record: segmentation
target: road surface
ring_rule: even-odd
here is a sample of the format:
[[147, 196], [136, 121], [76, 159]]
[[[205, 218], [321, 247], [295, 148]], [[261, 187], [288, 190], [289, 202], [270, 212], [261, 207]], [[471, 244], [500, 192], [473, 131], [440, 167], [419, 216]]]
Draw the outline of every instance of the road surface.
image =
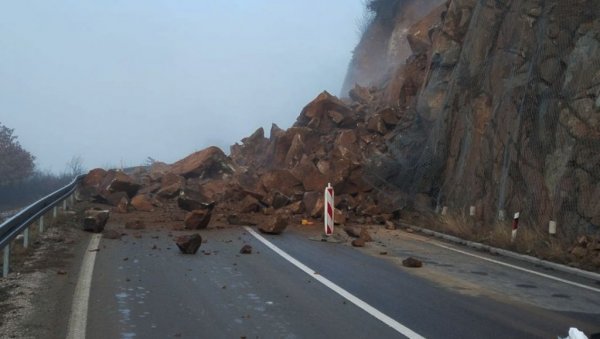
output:
[[[401, 338], [407, 336], [319, 281], [320, 276], [417, 335], [428, 338], [552, 338], [566, 334], [569, 327], [574, 326], [588, 333], [600, 332], [600, 286], [592, 282], [509, 261], [525, 269], [553, 275], [589, 287], [588, 289], [503, 266], [444, 248], [452, 245], [399, 231], [386, 235], [390, 242], [369, 243], [368, 249], [354, 249], [345, 244], [309, 240], [311, 234], [296, 228], [278, 236], [264, 236], [268, 241], [316, 273], [309, 275], [272, 250], [244, 228], [205, 229], [201, 233], [205, 241], [197, 255], [181, 255], [174, 244], [173, 237], [186, 232], [142, 231], [138, 239], [129, 235], [119, 240], [102, 239], [97, 254], [91, 286], [87, 322], [87, 338], [336, 338]], [[424, 260], [425, 266], [419, 269], [403, 268], [398, 262], [410, 254]], [[253, 247], [253, 254], [243, 255], [238, 252], [245, 243]]]

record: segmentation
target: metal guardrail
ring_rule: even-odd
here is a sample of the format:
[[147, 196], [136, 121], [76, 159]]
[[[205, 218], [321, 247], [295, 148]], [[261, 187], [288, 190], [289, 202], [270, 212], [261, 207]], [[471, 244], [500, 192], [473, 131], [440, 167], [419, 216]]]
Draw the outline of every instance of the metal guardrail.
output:
[[23, 243], [24, 247], [28, 247], [29, 237], [29, 229], [30, 225], [39, 220], [39, 229], [42, 233], [44, 229], [44, 215], [51, 209], [53, 209], [53, 219], [57, 216], [58, 210], [58, 206], [62, 201], [63, 205], [63, 209], [66, 209], [66, 199], [72, 196], [79, 183], [86, 175], [80, 175], [67, 185], [61, 188], [23, 209], [0, 225], [0, 250], [3, 250], [3, 277], [7, 276], [9, 272], [10, 260], [10, 244], [18, 235], [23, 234]]

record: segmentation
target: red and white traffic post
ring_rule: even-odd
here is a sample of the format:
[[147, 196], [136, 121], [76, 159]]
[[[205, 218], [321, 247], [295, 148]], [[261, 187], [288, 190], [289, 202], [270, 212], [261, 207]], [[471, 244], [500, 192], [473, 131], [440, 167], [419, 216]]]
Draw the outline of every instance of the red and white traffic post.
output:
[[325, 235], [329, 236], [333, 234], [334, 230], [334, 189], [329, 182], [328, 185], [325, 189], [324, 196], [325, 205], [324, 203], [324, 219]]
[[518, 212], [514, 214], [513, 222], [512, 223], [512, 227], [511, 242], [514, 242], [516, 237], [518, 226], [519, 222], [520, 212]]

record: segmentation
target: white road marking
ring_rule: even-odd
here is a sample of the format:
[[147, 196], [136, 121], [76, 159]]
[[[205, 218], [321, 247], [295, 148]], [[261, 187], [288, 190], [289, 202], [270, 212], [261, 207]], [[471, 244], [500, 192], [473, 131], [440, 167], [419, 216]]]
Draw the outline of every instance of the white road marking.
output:
[[406, 236], [412, 239], [429, 243], [435, 246], [450, 250], [459, 253], [493, 263], [525, 272], [560, 282], [585, 289], [600, 293], [600, 289], [585, 285], [539, 272], [531, 270], [507, 263], [478, 255], [444, 245], [434, 241], [425, 241], [421, 239], [410, 236]]
[[247, 226], [243, 227], [257, 239], [276, 253], [303, 271], [307, 274], [346, 299], [395, 330], [405, 336], [412, 339], [425, 338], [378, 310], [342, 288], [326, 278], [319, 273], [313, 270], [291, 256], [263, 237], [251, 228]]
[[68, 328], [67, 339], [85, 339], [87, 322], [88, 307], [92, 277], [97, 251], [101, 237], [101, 234], [94, 234], [91, 239], [81, 264], [79, 279], [75, 288]]

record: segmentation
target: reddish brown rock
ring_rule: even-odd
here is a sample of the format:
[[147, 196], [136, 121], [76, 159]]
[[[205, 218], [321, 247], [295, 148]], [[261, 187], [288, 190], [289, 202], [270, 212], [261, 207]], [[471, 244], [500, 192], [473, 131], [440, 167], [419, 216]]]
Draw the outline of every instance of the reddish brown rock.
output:
[[266, 203], [271, 206], [275, 209], [279, 209], [286, 206], [291, 203], [291, 198], [278, 191], [273, 191], [275, 192], [271, 192], [265, 200]]
[[102, 232], [110, 216], [110, 212], [107, 210], [90, 209], [90, 210], [85, 211], [84, 215], [85, 215], [83, 222], [83, 227], [85, 231], [97, 233]]
[[185, 190], [180, 193], [177, 200], [178, 207], [186, 211], [200, 210], [201, 209], [212, 208], [214, 205], [214, 203], [206, 203], [207, 199], [199, 192], [190, 190]]
[[364, 240], [365, 239], [358, 238], [353, 240], [352, 239], [351, 245], [355, 247], [364, 247], [366, 243]]
[[176, 183], [165, 187], [158, 190], [156, 194], [159, 198], [166, 199], [170, 199], [175, 197], [178, 196], [182, 188], [181, 184]]
[[252, 221], [247, 219], [243, 219], [243, 218], [236, 214], [231, 214], [227, 216], [227, 221], [230, 225], [249, 226], [254, 226], [257, 224]]
[[86, 176], [84, 178], [82, 182], [82, 186], [98, 187], [102, 182], [104, 178], [107, 174], [108, 172], [105, 170], [101, 168], [97, 168], [88, 172]]
[[340, 210], [336, 208], [335, 210], [334, 208], [334, 224], [337, 225], [344, 225], [346, 222], [346, 215]]
[[141, 220], [137, 219], [135, 220], [127, 221], [125, 224], [125, 228], [128, 229], [136, 230], [145, 229], [145, 223]]
[[125, 192], [130, 198], [134, 197], [139, 189], [140, 189], [141, 185], [135, 182], [131, 177], [126, 174], [122, 172], [115, 172], [114, 177], [108, 187], [108, 192]]
[[394, 222], [393, 222], [389, 220], [385, 222], [385, 228], [389, 230], [395, 230], [397, 228]]
[[150, 212], [154, 210], [154, 207], [152, 199], [147, 195], [136, 195], [131, 201], [131, 206], [135, 209], [139, 211], [141, 211]]
[[120, 239], [121, 237], [121, 233], [117, 231], [113, 230], [105, 230], [101, 233], [103, 233], [103, 238], [110, 239]]
[[252, 252], [252, 246], [246, 244], [246, 245], [243, 246], [240, 250], [240, 254], [251, 254]]
[[329, 114], [330, 111], [334, 111], [342, 115], [348, 114], [350, 110], [341, 100], [325, 91], [320, 94], [302, 110], [294, 126], [306, 126], [322, 132], [327, 132], [334, 128], [337, 124]]
[[284, 194], [289, 196], [293, 195], [298, 191], [302, 191], [301, 183], [290, 171], [286, 170], [274, 170], [263, 174], [260, 181], [263, 188], [268, 192], [275, 191], [279, 191]]
[[177, 246], [183, 254], [195, 254], [198, 250], [202, 242], [202, 238], [200, 234], [194, 234], [192, 235], [185, 235], [177, 237], [175, 241]]
[[239, 208], [239, 212], [244, 213], [253, 213], [258, 212], [261, 208], [262, 207], [260, 203], [257, 199], [250, 195], [246, 195], [238, 204]]
[[173, 174], [182, 176], [186, 178], [201, 178], [205, 179], [212, 178], [220, 178], [224, 175], [233, 173], [233, 164], [229, 158], [225, 155], [221, 149], [213, 146], [192, 154], [185, 158], [171, 165], [170, 169]]
[[127, 213], [128, 211], [129, 203], [129, 199], [128, 201], [127, 197], [122, 197], [115, 209], [116, 212], [119, 213]]
[[373, 240], [367, 229], [363, 227], [360, 232], [359, 238], [364, 240], [365, 242], [369, 242], [373, 241]]
[[260, 225], [259, 226], [259, 230], [264, 233], [273, 234], [281, 234], [286, 228], [289, 222], [289, 218], [285, 216], [280, 215], [276, 215], [266, 222]]
[[317, 168], [313, 162], [306, 154], [294, 168], [291, 172], [302, 184], [304, 188], [304, 191], [320, 191], [324, 189], [327, 185], [328, 181], [327, 177], [320, 172]]
[[184, 221], [185, 229], [203, 229], [207, 228], [212, 216], [212, 212], [209, 210], [203, 209], [201, 210], [195, 210], [190, 212], [186, 214]]
[[129, 198], [127, 193], [123, 192], [114, 192], [116, 193], [111, 193], [105, 196], [106, 202], [110, 205], [114, 206], [118, 206], [118, 205], [122, 200], [124, 198], [128, 200]]
[[417, 268], [422, 267], [422, 262], [419, 260], [415, 258], [411, 257], [408, 258], [402, 261], [403, 266], [413, 268]]
[[346, 232], [348, 236], [355, 238], [359, 238], [360, 236], [360, 232], [357, 228], [348, 226], [346, 227], [344, 227], [344, 231]]
[[307, 214], [312, 217], [315, 218], [321, 217], [323, 215], [324, 205], [324, 197], [322, 192], [306, 192], [303, 197], [303, 204], [305, 208]]

